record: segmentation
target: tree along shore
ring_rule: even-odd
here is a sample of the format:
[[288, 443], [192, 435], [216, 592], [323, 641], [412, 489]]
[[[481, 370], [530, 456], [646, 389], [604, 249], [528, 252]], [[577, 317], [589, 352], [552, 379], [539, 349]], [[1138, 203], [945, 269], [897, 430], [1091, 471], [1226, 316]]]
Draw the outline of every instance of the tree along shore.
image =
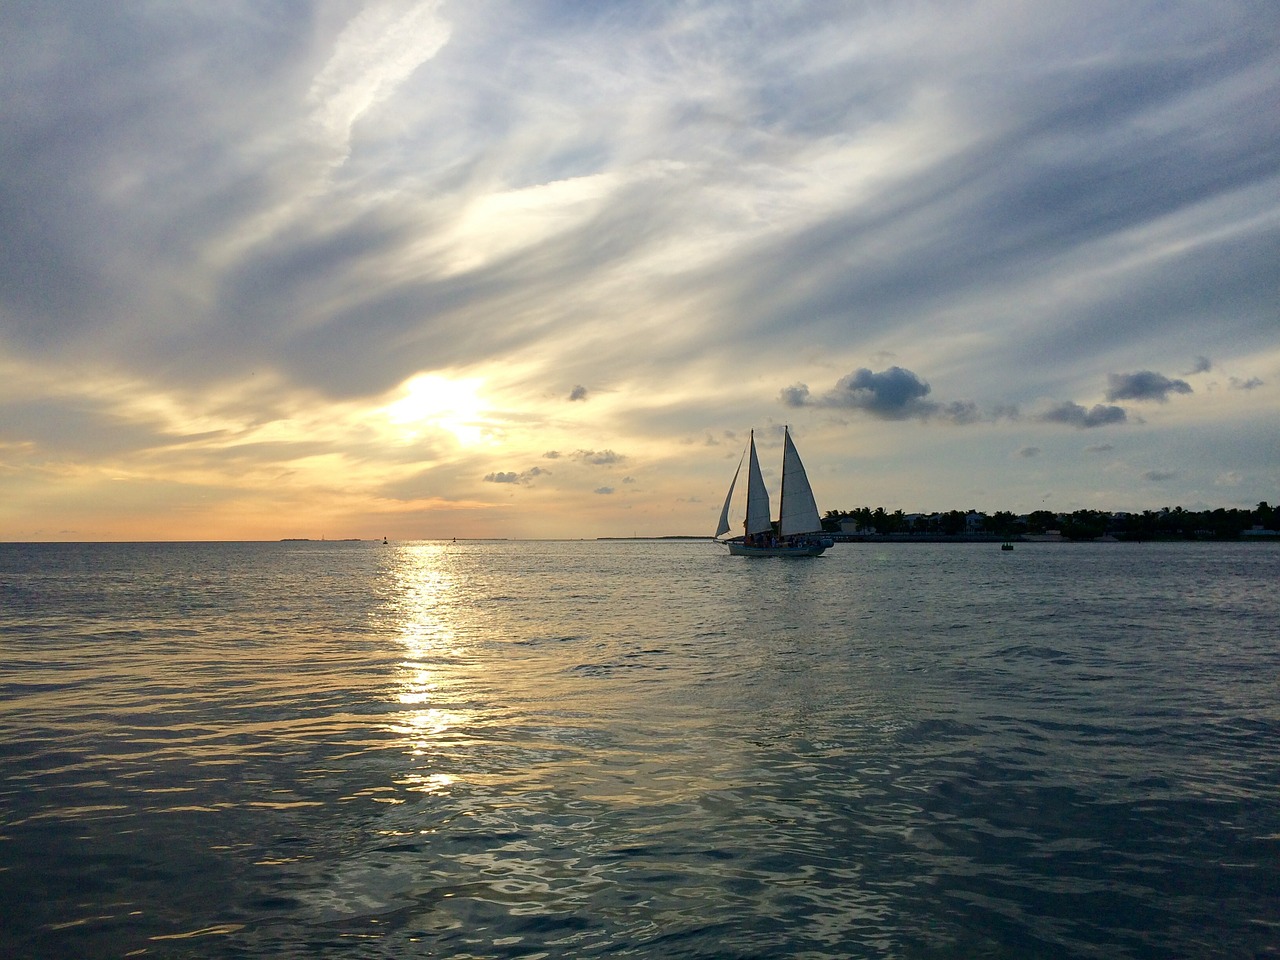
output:
[[917, 540], [993, 539], [1058, 535], [1069, 540], [1095, 540], [1103, 537], [1119, 540], [1228, 540], [1255, 537], [1264, 538], [1280, 533], [1280, 510], [1262, 500], [1255, 509], [1186, 510], [1180, 506], [1139, 512], [1111, 512], [1081, 509], [1066, 514], [1042, 509], [1021, 516], [1008, 511], [997, 511], [989, 515], [976, 510], [907, 514], [900, 510], [888, 512], [882, 507], [827, 511], [823, 521], [824, 531], [866, 539]]

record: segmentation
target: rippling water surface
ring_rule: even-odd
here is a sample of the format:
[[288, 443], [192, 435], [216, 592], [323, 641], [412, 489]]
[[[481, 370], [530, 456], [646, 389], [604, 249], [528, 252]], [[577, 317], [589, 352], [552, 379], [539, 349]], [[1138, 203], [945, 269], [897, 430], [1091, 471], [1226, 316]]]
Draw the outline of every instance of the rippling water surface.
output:
[[732, 559], [707, 542], [559, 542], [0, 545], [0, 957], [517, 957], [1254, 958], [1280, 955], [1280, 550], [1273, 544], [965, 545], [840, 545], [818, 560]]

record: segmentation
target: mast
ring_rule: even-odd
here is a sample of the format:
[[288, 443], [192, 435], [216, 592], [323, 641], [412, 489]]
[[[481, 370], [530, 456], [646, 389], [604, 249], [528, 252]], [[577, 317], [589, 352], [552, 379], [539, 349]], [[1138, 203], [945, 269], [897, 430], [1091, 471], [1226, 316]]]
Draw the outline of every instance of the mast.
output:
[[786, 537], [791, 531], [784, 528], [784, 521], [788, 513], [788, 477], [789, 471], [788, 452], [791, 447], [789, 431], [789, 425], [784, 425], [784, 449], [780, 487], [779, 535]]

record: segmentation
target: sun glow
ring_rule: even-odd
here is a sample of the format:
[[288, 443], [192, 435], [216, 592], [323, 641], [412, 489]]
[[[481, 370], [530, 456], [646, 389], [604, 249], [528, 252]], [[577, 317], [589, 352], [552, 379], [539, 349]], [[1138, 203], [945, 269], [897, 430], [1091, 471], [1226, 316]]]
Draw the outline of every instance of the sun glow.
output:
[[434, 374], [420, 374], [408, 380], [401, 386], [406, 395], [381, 409], [389, 423], [399, 429], [401, 441], [411, 442], [430, 429], [441, 429], [452, 433], [463, 446], [473, 446], [484, 440], [483, 419], [483, 403], [478, 392], [482, 381], [477, 378], [451, 379]]

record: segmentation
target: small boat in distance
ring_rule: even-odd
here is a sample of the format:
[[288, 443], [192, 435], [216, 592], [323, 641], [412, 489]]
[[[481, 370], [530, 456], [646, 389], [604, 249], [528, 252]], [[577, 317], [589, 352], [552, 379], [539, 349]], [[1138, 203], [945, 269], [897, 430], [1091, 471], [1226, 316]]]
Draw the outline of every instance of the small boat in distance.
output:
[[752, 431], [747, 450], [740, 461], [726, 497], [715, 536], [716, 541], [730, 531], [729, 510], [743, 460], [748, 461], [747, 502], [743, 536], [723, 541], [734, 556], [776, 557], [818, 556], [833, 545], [833, 539], [822, 535], [822, 523], [805, 469], [789, 433], [789, 428], [784, 428], [784, 446], [780, 516], [776, 529], [771, 517], [769, 496], [762, 477]]

